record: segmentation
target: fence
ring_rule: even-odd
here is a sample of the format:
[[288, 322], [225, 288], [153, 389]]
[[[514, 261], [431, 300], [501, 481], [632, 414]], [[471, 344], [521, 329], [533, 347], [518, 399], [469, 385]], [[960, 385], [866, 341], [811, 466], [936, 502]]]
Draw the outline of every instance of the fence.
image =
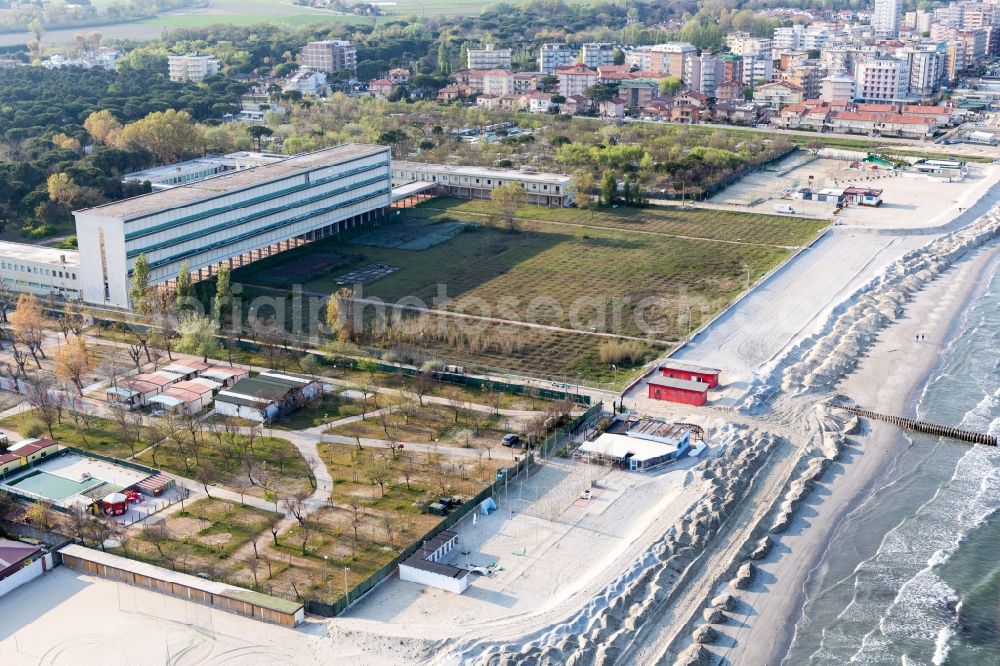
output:
[[[374, 589], [383, 581], [393, 575], [400, 563], [408, 558], [426, 542], [443, 530], [450, 528], [475, 509], [487, 498], [498, 496], [506, 483], [516, 478], [535, 463], [535, 455], [529, 451], [516, 465], [502, 469], [504, 474], [473, 498], [467, 501], [419, 539], [415, 541], [392, 560], [367, 578], [350, 589], [346, 595], [334, 603], [326, 603], [315, 600], [305, 600], [305, 608], [307, 612], [324, 617], [333, 617], [344, 611]], [[548, 447], [540, 446], [539, 451], [544, 456], [549, 451], [557, 449], [567, 434], [571, 434], [581, 425], [602, 411], [603, 403], [599, 402], [545, 440], [552, 443]]]

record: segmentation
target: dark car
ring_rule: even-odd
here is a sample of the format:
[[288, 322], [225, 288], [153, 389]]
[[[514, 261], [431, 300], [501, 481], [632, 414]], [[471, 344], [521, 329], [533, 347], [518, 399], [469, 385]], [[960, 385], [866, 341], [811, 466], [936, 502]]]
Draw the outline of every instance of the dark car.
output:
[[504, 436], [502, 440], [502, 445], [506, 447], [512, 447], [516, 445], [520, 442], [520, 438], [517, 434], [509, 433]]

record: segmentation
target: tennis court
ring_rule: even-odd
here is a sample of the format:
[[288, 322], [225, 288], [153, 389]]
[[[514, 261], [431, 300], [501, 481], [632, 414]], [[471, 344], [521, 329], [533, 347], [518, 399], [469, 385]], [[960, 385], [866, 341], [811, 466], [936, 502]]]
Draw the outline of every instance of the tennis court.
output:
[[52, 501], [61, 501], [106, 482], [95, 478], [89, 478], [83, 481], [76, 481], [39, 470], [37, 470], [9, 484], [18, 490], [48, 499]]

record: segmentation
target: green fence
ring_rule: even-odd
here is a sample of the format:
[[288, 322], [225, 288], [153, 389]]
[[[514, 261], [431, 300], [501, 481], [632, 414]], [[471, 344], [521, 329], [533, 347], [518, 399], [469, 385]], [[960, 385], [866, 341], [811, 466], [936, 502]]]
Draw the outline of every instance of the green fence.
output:
[[[338, 615], [394, 573], [399, 565], [413, 554], [425, 542], [431, 539], [440, 532], [453, 526], [481, 504], [486, 498], [498, 496], [505, 485], [526, 471], [535, 461], [535, 454], [529, 451], [515, 466], [504, 468], [504, 476], [496, 480], [473, 498], [464, 503], [419, 539], [416, 540], [387, 564], [350, 590], [346, 596], [333, 603], [328, 603], [312, 600], [305, 600], [305, 610], [310, 613], [326, 617], [333, 617]], [[602, 410], [603, 403], [599, 402], [571, 422], [548, 437], [539, 447], [539, 452], [543, 457], [558, 448], [574, 431]]]

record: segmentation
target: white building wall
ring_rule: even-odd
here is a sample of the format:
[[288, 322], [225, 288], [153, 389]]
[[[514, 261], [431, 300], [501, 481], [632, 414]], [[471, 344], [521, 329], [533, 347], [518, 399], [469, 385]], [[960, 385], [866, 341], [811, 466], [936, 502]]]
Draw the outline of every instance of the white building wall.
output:
[[468, 576], [460, 578], [455, 578], [447, 576], [409, 566], [405, 564], [399, 564], [399, 574], [400, 580], [417, 583], [459, 594], [463, 593], [468, 587]]
[[42, 560], [39, 559], [22, 569], [0, 581], [0, 598], [22, 585], [42, 575], [44, 571]]

